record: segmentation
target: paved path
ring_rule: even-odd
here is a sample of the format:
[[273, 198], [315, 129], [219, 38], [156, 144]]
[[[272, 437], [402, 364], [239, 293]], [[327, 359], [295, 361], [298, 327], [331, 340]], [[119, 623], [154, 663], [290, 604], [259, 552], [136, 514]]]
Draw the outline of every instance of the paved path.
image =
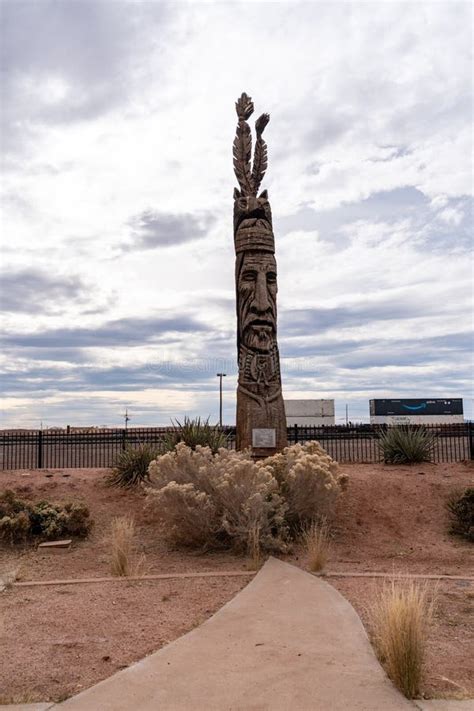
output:
[[271, 558], [244, 590], [201, 626], [134, 665], [53, 708], [63, 711], [267, 711], [401, 711], [416, 708], [396, 691], [377, 662], [359, 617], [347, 601], [329, 584], [295, 567]]
[[[410, 711], [472, 711], [474, 704], [470, 701], [409, 702], [395, 689], [376, 660], [361, 621], [349, 603], [325, 581], [279, 560], [270, 559], [244, 590], [201, 626], [139, 662], [61, 704], [35, 708], [56, 711]], [[16, 708], [28, 711], [30, 706]]]

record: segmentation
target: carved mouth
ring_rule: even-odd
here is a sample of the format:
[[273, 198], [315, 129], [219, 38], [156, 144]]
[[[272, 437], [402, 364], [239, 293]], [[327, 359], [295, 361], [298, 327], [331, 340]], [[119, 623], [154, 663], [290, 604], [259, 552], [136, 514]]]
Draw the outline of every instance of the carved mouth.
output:
[[273, 322], [271, 320], [265, 319], [256, 319], [251, 321], [246, 325], [249, 327], [257, 327], [262, 330], [267, 331], [272, 330], [273, 326]]

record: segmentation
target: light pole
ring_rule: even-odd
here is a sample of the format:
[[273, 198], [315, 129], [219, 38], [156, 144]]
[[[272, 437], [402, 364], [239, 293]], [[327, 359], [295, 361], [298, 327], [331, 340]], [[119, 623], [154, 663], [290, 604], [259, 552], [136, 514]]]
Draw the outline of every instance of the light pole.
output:
[[217, 378], [218, 376], [220, 380], [219, 387], [219, 423], [220, 427], [222, 427], [222, 403], [223, 399], [222, 392], [222, 382], [223, 377], [227, 377], [225, 373], [217, 373]]
[[131, 418], [131, 417], [128, 413], [128, 408], [126, 408], [126, 410], [123, 416], [124, 417], [125, 429], [126, 431], [128, 427], [128, 423]]

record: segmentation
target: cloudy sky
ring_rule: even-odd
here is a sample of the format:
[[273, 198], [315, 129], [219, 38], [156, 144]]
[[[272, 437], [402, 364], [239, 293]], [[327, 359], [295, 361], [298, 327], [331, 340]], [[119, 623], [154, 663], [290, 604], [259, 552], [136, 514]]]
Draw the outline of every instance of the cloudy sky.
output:
[[127, 406], [134, 426], [164, 424], [185, 414], [218, 417], [218, 371], [225, 371], [224, 420], [234, 423], [236, 369], [232, 195], [235, 183], [230, 153], [236, 122], [234, 102], [243, 90], [253, 97], [257, 114], [268, 112], [269, 169], [265, 180], [273, 210], [279, 273], [279, 335], [284, 393], [287, 398], [335, 398], [340, 421], [347, 402], [351, 420], [367, 420], [369, 397], [464, 397], [465, 414], [472, 417], [470, 236], [472, 226], [471, 3], [291, 2], [175, 3], [110, 0], [2, 0], [2, 139], [3, 235], [1, 296], [4, 318], [2, 426], [118, 425]]

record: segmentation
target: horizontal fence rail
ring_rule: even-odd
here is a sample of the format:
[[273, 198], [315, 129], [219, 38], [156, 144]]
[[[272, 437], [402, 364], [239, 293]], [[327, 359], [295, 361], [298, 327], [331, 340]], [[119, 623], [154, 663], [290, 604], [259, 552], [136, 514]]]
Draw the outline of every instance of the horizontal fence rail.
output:
[[[109, 429], [90, 431], [0, 431], [0, 470], [55, 468], [105, 468], [112, 467], [118, 454], [128, 447], [135, 448], [142, 444], [152, 445], [159, 452], [164, 451], [164, 437], [172, 429], [168, 427]], [[293, 426], [288, 428], [288, 442], [292, 444], [317, 440], [334, 459], [341, 462], [379, 462], [383, 460], [378, 441], [379, 433], [388, 427], [383, 425], [339, 425], [335, 426]], [[452, 462], [474, 459], [474, 422], [422, 426], [434, 435], [433, 462]], [[222, 431], [226, 435], [228, 448], [235, 448], [235, 427], [223, 427]], [[414, 429], [420, 426], [412, 425]]]

